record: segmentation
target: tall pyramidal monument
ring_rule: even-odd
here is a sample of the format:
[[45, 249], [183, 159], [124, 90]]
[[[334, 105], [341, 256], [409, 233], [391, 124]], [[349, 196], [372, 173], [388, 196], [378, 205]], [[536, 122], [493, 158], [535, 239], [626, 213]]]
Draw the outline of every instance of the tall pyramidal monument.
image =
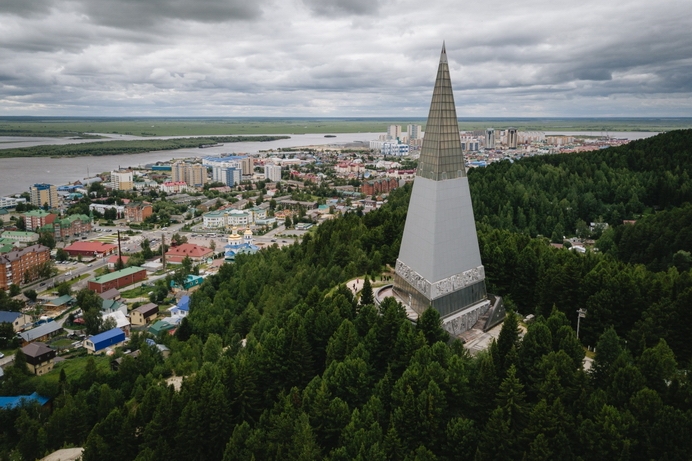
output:
[[470, 329], [484, 316], [489, 315], [488, 323], [497, 324], [504, 316], [501, 299], [486, 293], [484, 268], [481, 261], [468, 180], [465, 167], [446, 51], [443, 45], [434, 89], [399, 255], [396, 265], [393, 291], [399, 299], [419, 316], [429, 307], [437, 310], [447, 331], [456, 335]]

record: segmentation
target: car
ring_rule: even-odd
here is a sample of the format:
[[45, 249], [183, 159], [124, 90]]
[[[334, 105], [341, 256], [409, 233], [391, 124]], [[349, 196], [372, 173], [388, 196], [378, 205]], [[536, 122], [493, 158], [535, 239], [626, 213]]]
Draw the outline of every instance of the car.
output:
[[0, 359], [1, 359], [5, 357], [4, 353], [0, 352]]
[[90, 263], [90, 265], [89, 263], [87, 267], [91, 267], [94, 265]]
[[44, 282], [42, 282], [38, 285], [40, 286], [44, 286], [47, 284]]

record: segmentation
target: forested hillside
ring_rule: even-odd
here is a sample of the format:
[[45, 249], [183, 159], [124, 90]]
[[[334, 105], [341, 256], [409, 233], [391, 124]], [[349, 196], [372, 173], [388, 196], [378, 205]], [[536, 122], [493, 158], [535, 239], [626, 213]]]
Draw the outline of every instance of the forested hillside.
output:
[[[515, 316], [509, 316], [497, 343], [488, 352], [469, 358], [458, 341], [449, 341], [432, 309], [415, 325], [407, 320], [401, 307], [391, 300], [380, 306], [360, 305], [343, 283], [353, 277], [377, 273], [397, 257], [411, 187], [396, 190], [383, 208], [361, 217], [357, 212], [319, 226], [310, 237], [285, 249], [271, 248], [224, 266], [193, 295], [191, 313], [174, 335], [158, 338], [173, 350], [167, 361], [136, 335], [130, 346], [144, 351], [136, 360], [126, 356], [118, 372], [107, 371], [90, 362], [84, 370], [41, 381], [30, 379], [17, 368], [7, 368], [2, 394], [29, 393], [35, 389], [54, 398], [52, 413], [33, 407], [0, 412], [0, 452], [6, 459], [11, 452], [29, 460], [67, 444], [85, 447], [84, 460], [418, 460], [688, 460], [692, 447], [692, 384], [686, 371], [692, 359], [692, 325], [688, 314], [692, 300], [692, 273], [681, 264], [650, 268], [617, 258], [625, 237], [612, 237], [612, 251], [582, 254], [554, 247], [531, 233], [549, 235], [557, 224], [572, 226], [538, 202], [583, 206], [583, 195], [594, 194], [596, 206], [568, 219], [594, 220], [596, 212], [624, 209], [621, 216], [674, 208], [689, 201], [681, 190], [692, 132], [672, 133], [621, 148], [586, 154], [533, 158], [471, 172], [470, 179], [476, 210], [481, 251], [490, 291], [502, 295], [523, 314], [535, 313], [539, 316], [520, 340]], [[635, 187], [641, 207], [628, 210], [631, 194], [621, 194], [624, 204], [595, 186], [599, 170], [612, 186]], [[529, 202], [521, 211], [527, 218], [535, 213], [535, 232], [514, 222], [524, 194]], [[584, 344], [597, 347], [593, 373], [583, 372]], [[651, 192], [658, 178], [670, 178], [672, 193]], [[165, 377], [186, 376], [179, 393], [165, 386]], [[577, 308], [589, 309], [581, 324], [581, 344], [574, 330]], [[540, 229], [553, 216], [552, 229]], [[669, 253], [679, 251], [671, 242]]]
[[488, 223], [493, 227], [532, 235], [554, 236], [573, 235], [580, 221], [588, 223], [600, 220], [613, 224], [636, 217], [645, 212], [679, 206], [692, 200], [692, 130], [681, 130], [634, 142], [619, 147], [584, 153], [533, 157], [513, 163], [507, 161], [490, 164], [487, 168], [472, 170], [469, 174], [476, 220]]

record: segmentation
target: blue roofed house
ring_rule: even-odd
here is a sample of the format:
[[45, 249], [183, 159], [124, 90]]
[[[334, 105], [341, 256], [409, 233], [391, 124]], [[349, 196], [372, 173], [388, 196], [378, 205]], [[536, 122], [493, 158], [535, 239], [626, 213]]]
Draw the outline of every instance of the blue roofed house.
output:
[[85, 340], [85, 347], [89, 354], [93, 354], [103, 351], [108, 347], [121, 345], [125, 341], [126, 337], [125, 332], [119, 328], [115, 328], [90, 337]]
[[14, 331], [18, 332], [31, 325], [32, 324], [32, 320], [31, 316], [24, 314], [20, 312], [4, 311], [0, 311], [0, 323], [8, 323], [12, 324]]
[[189, 314], [190, 302], [190, 296], [186, 295], [181, 297], [176, 306], [174, 306], [168, 309], [171, 314], [171, 318], [180, 320], [181, 319]]

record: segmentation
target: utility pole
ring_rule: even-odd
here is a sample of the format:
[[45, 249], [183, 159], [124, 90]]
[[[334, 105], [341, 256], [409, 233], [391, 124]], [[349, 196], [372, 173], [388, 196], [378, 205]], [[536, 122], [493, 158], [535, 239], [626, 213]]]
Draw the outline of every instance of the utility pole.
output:
[[579, 338], [580, 320], [581, 318], [585, 318], [587, 311], [586, 309], [581, 308], [577, 310], [578, 316], [578, 320], [576, 333], [577, 339]]
[[166, 269], [165, 250], [165, 233], [162, 233], [161, 238], [161, 252], [163, 268], [164, 272]]
[[119, 262], [119, 266], [123, 266], [122, 259], [121, 238], [120, 234], [120, 230], [117, 230], [118, 250]]

